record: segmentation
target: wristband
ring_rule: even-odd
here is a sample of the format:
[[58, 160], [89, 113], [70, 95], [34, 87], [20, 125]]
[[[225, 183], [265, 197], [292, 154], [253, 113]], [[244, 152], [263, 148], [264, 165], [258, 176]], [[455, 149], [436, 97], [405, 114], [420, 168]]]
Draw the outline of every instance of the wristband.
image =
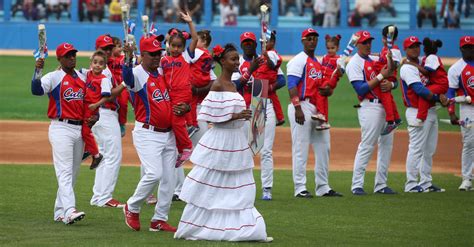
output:
[[242, 76], [242, 78], [246, 81], [248, 81], [249, 80], [251, 75], [247, 72], [249, 71], [244, 72], [244, 74]]
[[440, 102], [440, 99], [438, 94], [433, 94], [432, 99], [434, 100], [432, 101], [439, 102]]
[[394, 89], [395, 87], [395, 86], [394, 82], [391, 82], [392, 87], [390, 88]]
[[298, 96], [295, 96], [291, 98], [292, 105], [293, 104], [296, 108], [296, 106], [300, 106], [300, 100]]
[[123, 82], [119, 85], [122, 85], [125, 89], [127, 86], [125, 82], [126, 81], [121, 81]]
[[382, 81], [384, 78], [384, 77], [380, 72], [376, 77], [378, 81]]

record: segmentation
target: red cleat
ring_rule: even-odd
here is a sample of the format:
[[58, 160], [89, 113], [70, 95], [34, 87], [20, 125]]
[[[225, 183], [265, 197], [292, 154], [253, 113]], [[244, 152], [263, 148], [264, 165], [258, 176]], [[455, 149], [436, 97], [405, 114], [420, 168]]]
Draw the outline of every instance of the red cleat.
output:
[[115, 199], [111, 199], [103, 206], [105, 207], [122, 208], [126, 205], [125, 204], [120, 202]]
[[150, 226], [149, 231], [153, 231], [155, 232], [159, 231], [176, 232], [177, 230], [177, 228], [173, 227], [170, 225], [165, 221], [157, 220], [159, 221], [152, 221], [150, 224]]
[[127, 203], [123, 209], [123, 210], [125, 218], [125, 222], [129, 228], [134, 229], [132, 230], [138, 231], [140, 230], [140, 226], [139, 213], [134, 213], [129, 211], [128, 208], [128, 207]]

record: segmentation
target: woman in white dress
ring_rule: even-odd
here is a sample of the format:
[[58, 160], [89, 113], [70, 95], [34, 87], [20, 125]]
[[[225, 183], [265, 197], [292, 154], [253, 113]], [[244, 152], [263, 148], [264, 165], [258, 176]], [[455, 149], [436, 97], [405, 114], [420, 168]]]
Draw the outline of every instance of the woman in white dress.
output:
[[184, 182], [180, 198], [187, 203], [180, 220], [177, 232], [174, 237], [191, 240], [240, 241], [271, 241], [272, 237], [267, 237], [264, 219], [254, 206], [256, 188], [253, 173], [253, 165], [252, 153], [247, 142], [247, 138], [241, 130], [245, 120], [251, 118], [251, 111], [246, 109], [245, 101], [237, 91], [231, 80], [232, 73], [238, 71], [239, 61], [239, 55], [235, 47], [231, 44], [227, 44], [224, 48], [217, 46], [213, 49], [215, 60], [222, 66], [222, 73], [212, 86], [211, 90], [202, 103], [198, 117], [198, 121], [206, 121], [213, 124], [213, 128], [207, 131], [196, 146], [190, 159], [194, 165]]

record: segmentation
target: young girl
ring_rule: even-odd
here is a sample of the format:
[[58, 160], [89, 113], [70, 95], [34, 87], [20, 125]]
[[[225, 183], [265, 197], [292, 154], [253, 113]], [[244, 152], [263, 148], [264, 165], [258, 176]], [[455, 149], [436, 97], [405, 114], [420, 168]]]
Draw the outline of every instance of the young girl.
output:
[[[84, 119], [88, 119], [94, 115], [98, 115], [98, 107], [106, 102], [110, 100], [111, 90], [112, 86], [111, 82], [102, 72], [106, 67], [106, 54], [101, 51], [96, 51], [91, 58], [90, 69], [87, 74], [86, 81], [86, 89], [84, 97]], [[91, 130], [92, 126], [84, 121], [82, 128], [82, 136], [85, 143], [85, 151], [92, 155], [92, 161], [90, 169], [95, 169], [99, 164], [103, 157], [99, 152], [98, 147], [93, 134]]]
[[[113, 42], [115, 46], [112, 50], [112, 55], [108, 61], [108, 65], [113, 75], [114, 85], [119, 85], [123, 81], [122, 72], [122, 66], [124, 63], [124, 56], [122, 53], [122, 47], [121, 40], [116, 37], [112, 37]], [[128, 101], [129, 95], [127, 90], [123, 90], [121, 94], [117, 98], [118, 103], [120, 107], [119, 107], [118, 111], [120, 128], [121, 128], [121, 132], [122, 138], [125, 134], [125, 125], [127, 121]]]
[[[442, 40], [432, 40], [426, 37], [423, 42], [425, 57], [423, 57], [421, 65], [411, 62], [406, 62], [417, 67], [420, 72], [427, 78], [426, 86], [434, 95], [443, 94], [447, 93], [449, 86], [448, 82], [447, 73], [444, 68], [444, 66], [440, 58], [436, 55], [438, 48], [442, 47]], [[429, 108], [433, 106], [431, 102], [424, 99], [420, 97], [419, 101], [418, 101], [417, 126], [423, 126], [423, 122], [426, 120]]]
[[256, 189], [253, 173], [254, 164], [247, 138], [241, 129], [245, 121], [251, 117], [251, 111], [246, 109], [246, 104], [243, 97], [238, 93], [235, 86], [231, 80], [232, 74], [239, 69], [239, 55], [236, 48], [232, 44], [228, 44], [223, 48], [217, 45], [214, 49], [214, 59], [222, 66], [222, 72], [220, 76], [213, 84], [211, 90], [204, 100], [198, 116], [199, 120], [213, 123], [213, 128], [206, 132], [199, 142], [203, 145], [196, 146], [196, 151], [191, 155], [191, 160], [195, 165], [186, 178], [180, 198], [187, 203], [182, 214], [177, 231], [173, 238], [192, 240], [234, 241], [261, 241], [270, 242], [274, 239], [267, 236], [265, 221], [254, 205]]
[[[192, 40], [187, 50], [186, 48], [185, 50], [186, 40], [190, 36], [176, 29], [170, 31], [169, 40], [169, 55], [165, 56], [161, 59], [161, 69], [162, 69], [165, 81], [168, 85], [172, 106], [175, 106], [185, 104], [190, 105], [192, 98], [192, 93], [190, 81], [190, 73], [191, 71], [190, 64], [196, 62], [195, 51], [198, 39], [197, 34], [192, 19], [188, 14], [180, 13], [182, 19], [188, 23], [191, 33]], [[172, 114], [173, 129], [176, 139], [179, 155], [176, 163], [176, 167], [181, 166], [191, 156], [192, 148], [192, 143], [188, 135], [186, 127], [186, 118], [179, 112], [174, 111], [175, 114]]]
[[192, 93], [191, 112], [186, 115], [187, 124], [189, 125], [188, 132], [190, 137], [200, 129], [197, 120], [197, 106], [201, 104], [202, 101], [206, 96], [212, 84], [216, 77], [213, 71], [213, 61], [211, 55], [207, 49], [210, 45], [212, 41], [212, 38], [209, 30], [202, 30], [197, 32], [198, 40], [194, 55], [195, 63], [191, 64], [191, 71], [190, 80], [192, 88]]
[[[341, 39], [340, 35], [333, 36], [327, 35], [325, 37], [326, 42], [327, 54], [323, 56], [321, 64], [323, 68], [323, 76], [328, 78], [335, 77], [340, 78], [342, 75], [337, 68], [337, 60], [340, 56], [337, 53], [339, 49], [339, 43]], [[323, 96], [318, 93], [315, 96], [315, 97], [318, 114], [313, 115], [311, 119], [320, 121], [322, 123], [316, 126], [316, 130], [323, 130], [331, 128], [328, 122], [328, 96]], [[330, 87], [332, 91], [337, 85], [337, 80], [328, 80], [328, 82], [321, 87]]]

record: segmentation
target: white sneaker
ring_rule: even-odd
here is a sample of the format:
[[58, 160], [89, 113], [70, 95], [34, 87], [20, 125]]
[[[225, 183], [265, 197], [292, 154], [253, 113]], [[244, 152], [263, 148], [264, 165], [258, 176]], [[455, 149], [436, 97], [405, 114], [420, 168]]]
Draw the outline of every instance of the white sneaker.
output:
[[270, 188], [263, 188], [263, 193], [262, 200], [268, 200], [266, 201], [272, 200], [272, 189]]
[[330, 129], [331, 126], [330, 125], [328, 122], [324, 122], [320, 125], [318, 125], [314, 128], [319, 131], [323, 130]]
[[464, 179], [462, 183], [459, 188], [460, 191], [468, 191], [472, 190], [472, 181], [468, 179]]
[[316, 121], [321, 121], [325, 122], [326, 120], [325, 116], [323, 114], [319, 113], [316, 114], [311, 116], [312, 119]]
[[80, 212], [74, 211], [65, 219], [64, 223], [67, 225], [70, 225], [81, 220], [85, 217], [85, 213], [84, 212]]
[[157, 197], [156, 197], [152, 194], [150, 194], [146, 199], [146, 204], [151, 205], [157, 204]]
[[417, 127], [422, 127], [424, 125], [424, 121], [420, 119], [416, 118], [414, 122], [410, 123], [410, 126]]
[[266, 239], [264, 240], [258, 241], [261, 243], [269, 243], [273, 242], [274, 238], [272, 237], [266, 237]]

